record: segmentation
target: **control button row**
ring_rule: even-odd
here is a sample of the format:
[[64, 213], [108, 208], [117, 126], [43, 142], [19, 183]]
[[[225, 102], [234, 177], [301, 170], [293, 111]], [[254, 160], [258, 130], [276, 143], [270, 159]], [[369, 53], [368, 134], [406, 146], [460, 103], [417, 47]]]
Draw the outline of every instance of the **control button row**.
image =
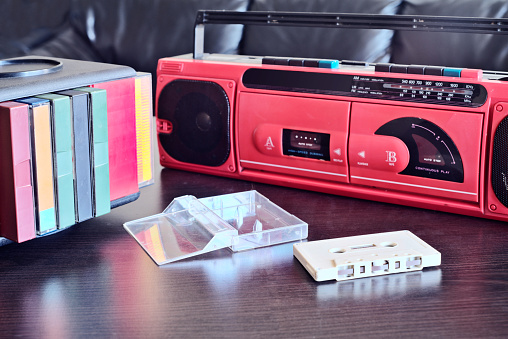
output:
[[262, 57], [262, 64], [273, 65], [291, 66], [304, 67], [313, 67], [322, 68], [335, 69], [339, 68], [339, 61], [331, 59], [313, 59], [291, 58], [282, 58], [266, 57]]
[[470, 78], [478, 80], [482, 79], [483, 74], [482, 70], [478, 69], [470, 69], [452, 68], [435, 66], [413, 65], [392, 64], [388, 63], [380, 63], [375, 65], [375, 71], [378, 72], [401, 73], [408, 74], [414, 74], [425, 75], [440, 76], [455, 77]]
[[365, 67], [369, 66], [369, 63], [364, 61], [346, 60], [341, 60], [340, 63], [341, 65], [356, 66], [361, 66]]

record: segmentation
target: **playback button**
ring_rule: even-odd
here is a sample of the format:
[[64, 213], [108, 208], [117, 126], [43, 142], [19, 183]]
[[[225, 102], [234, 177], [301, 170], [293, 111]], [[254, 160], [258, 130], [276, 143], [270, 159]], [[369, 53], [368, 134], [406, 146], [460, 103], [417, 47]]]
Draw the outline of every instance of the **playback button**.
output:
[[422, 75], [424, 74], [425, 66], [419, 65], [410, 65], [409, 64], [407, 73], [410, 74], [417, 74]]
[[391, 66], [390, 71], [390, 72], [395, 73], [408, 73], [408, 65], [403, 65], [395, 64]]
[[276, 65], [287, 66], [290, 64], [290, 60], [292, 60], [288, 58], [272, 57], [263, 57], [262, 60], [262, 64], [269, 65]]
[[467, 69], [447, 67], [434, 66], [424, 65], [407, 65], [387, 63], [380, 63], [375, 65], [375, 72], [382, 72], [410, 74], [436, 76], [457, 77], [473, 79], [480, 81], [483, 77], [483, 73], [481, 69]]
[[483, 77], [483, 71], [480, 69], [462, 69], [461, 72], [461, 78], [465, 78], [472, 79], [479, 81], [481, 81]]
[[381, 63], [379, 63], [375, 65], [375, 72], [390, 72], [390, 70], [393, 64]]
[[339, 68], [339, 62], [338, 60], [334, 60], [322, 59], [324, 60], [319, 60], [318, 65], [319, 68], [335, 69]]
[[454, 77], [461, 77], [461, 74], [462, 70], [458, 68], [444, 68], [443, 71], [443, 76]]
[[444, 68], [443, 67], [431, 66], [426, 66], [424, 70], [424, 74], [427, 75], [442, 76]]
[[300, 67], [310, 67], [330, 69], [335, 69], [339, 68], [339, 61], [334, 59], [310, 59], [294, 58], [272, 57], [262, 57], [262, 64], [269, 65], [293, 66]]

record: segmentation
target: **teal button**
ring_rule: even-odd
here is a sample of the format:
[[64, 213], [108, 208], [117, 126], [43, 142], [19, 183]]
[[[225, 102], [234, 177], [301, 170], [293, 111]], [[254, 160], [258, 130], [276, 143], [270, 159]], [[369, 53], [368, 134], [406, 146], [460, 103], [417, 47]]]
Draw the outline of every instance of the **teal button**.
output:
[[339, 68], [339, 61], [337, 60], [319, 60], [318, 64], [319, 68], [322, 68], [335, 69]]
[[462, 69], [454, 68], [444, 68], [443, 72], [443, 76], [456, 77], [460, 77]]

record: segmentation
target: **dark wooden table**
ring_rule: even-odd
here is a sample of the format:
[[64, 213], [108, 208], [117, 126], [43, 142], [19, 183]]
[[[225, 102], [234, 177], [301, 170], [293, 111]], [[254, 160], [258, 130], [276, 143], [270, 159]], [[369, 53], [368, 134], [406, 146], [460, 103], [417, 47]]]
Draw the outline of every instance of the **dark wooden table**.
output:
[[[508, 224], [500, 222], [261, 184], [165, 169], [156, 166], [154, 185], [142, 189], [140, 199], [133, 203], [117, 208], [107, 215], [81, 223], [61, 233], [23, 243], [0, 247], [0, 337], [21, 336], [39, 338], [157, 338], [162, 337], [189, 338], [232, 337], [236, 338], [389, 337], [442, 337], [479, 338], [508, 336]], [[189, 194], [199, 198], [255, 189], [272, 201], [309, 224], [308, 241], [406, 229], [411, 231], [442, 253], [442, 266], [415, 273], [398, 274], [343, 282], [315, 282], [292, 254], [292, 243], [232, 254], [226, 249], [158, 267], [122, 226], [124, 222], [159, 213], [176, 197]]]

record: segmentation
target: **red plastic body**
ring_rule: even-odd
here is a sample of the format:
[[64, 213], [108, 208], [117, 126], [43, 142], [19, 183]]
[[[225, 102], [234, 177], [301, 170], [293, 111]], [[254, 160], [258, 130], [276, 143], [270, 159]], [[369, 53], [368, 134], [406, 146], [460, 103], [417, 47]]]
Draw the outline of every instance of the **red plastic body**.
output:
[[[230, 126], [231, 152], [225, 163], [217, 167], [205, 166], [177, 161], [168, 154], [159, 142], [160, 163], [167, 167], [328, 193], [346, 196], [508, 221], [508, 208], [501, 203], [492, 191], [491, 178], [491, 146], [497, 126], [508, 114], [508, 83], [497, 80], [477, 79], [478, 70], [464, 70], [476, 76], [459, 78], [419, 75], [409, 75], [414, 80], [448, 81], [481, 85], [487, 90], [487, 98], [484, 104], [475, 108], [359, 97], [296, 92], [287, 92], [270, 89], [248, 88], [241, 82], [245, 71], [253, 68], [360, 75], [407, 79], [409, 74], [375, 72], [372, 68], [332, 69], [255, 64], [250, 62], [198, 60], [184, 56], [160, 59], [158, 69], [156, 103], [163, 88], [174, 80], [181, 79], [216, 82], [221, 85], [228, 97], [231, 108]], [[439, 127], [453, 142], [460, 154], [464, 171], [462, 181], [458, 182], [401, 174], [408, 164], [410, 156], [407, 145], [396, 137], [376, 134], [377, 129], [395, 119], [409, 117], [423, 119]], [[326, 161], [285, 155], [282, 149], [282, 133], [283, 129], [309, 131], [330, 135], [330, 159]]]

